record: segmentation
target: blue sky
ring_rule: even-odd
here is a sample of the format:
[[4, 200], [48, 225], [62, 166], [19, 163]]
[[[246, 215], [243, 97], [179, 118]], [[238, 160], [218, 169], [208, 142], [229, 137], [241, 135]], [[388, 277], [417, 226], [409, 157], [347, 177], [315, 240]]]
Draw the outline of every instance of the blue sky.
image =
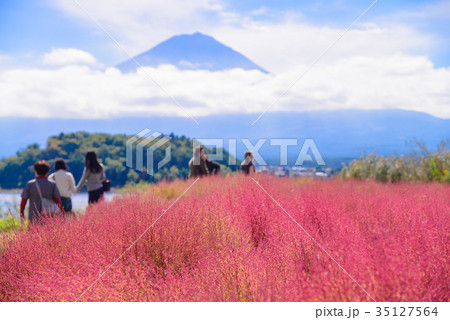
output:
[[[96, 52], [100, 56], [104, 56], [107, 61], [108, 49], [102, 50], [102, 43], [105, 47], [109, 40], [90, 26], [82, 23], [78, 20], [53, 7], [48, 1], [20, 0], [16, 1], [0, 1], [0, 28], [4, 31], [0, 33], [0, 54], [10, 55], [26, 61], [26, 64], [30, 63], [39, 56], [49, 51], [53, 48], [78, 48], [83, 50]], [[20, 65], [19, 61], [16, 65]]]
[[[17, 1], [0, 1], [0, 98], [2, 102], [0, 116], [36, 116], [37, 109], [40, 117], [103, 118], [140, 114], [185, 116], [144, 73], [122, 74], [113, 66], [152, 47], [176, 34], [200, 32], [210, 35], [243, 54], [271, 73], [267, 75], [255, 71], [231, 70], [220, 72], [184, 72], [168, 65], [146, 70], [169, 92], [195, 116], [241, 112], [256, 113], [262, 111], [302, 73], [371, 4], [374, 0], [333, 0], [329, 1], [259, 0], [168, 0], [160, 1], [138, 0], [76, 0], [126, 49], [127, 55], [71, 0]], [[276, 105], [274, 110], [293, 111], [349, 109], [400, 109], [426, 112], [441, 118], [450, 118], [450, 1], [400, 0], [379, 0], [356, 25], [339, 40]]]
[[[30, 63], [38, 56], [55, 48], [78, 48], [92, 53], [107, 66], [119, 62], [122, 56], [119, 50], [111, 50], [111, 40], [105, 37], [92, 22], [81, 19], [58, 6], [55, 1], [47, 0], [42, 1], [19, 0], [17, 1], [0, 1], [0, 26], [3, 31], [0, 35], [0, 54], [16, 57], [20, 60]], [[392, 24], [404, 25], [414, 29], [435, 39], [435, 45], [428, 48], [422, 48], [420, 54], [427, 54], [436, 66], [450, 66], [450, 13], [439, 12], [439, 7], [445, 5], [444, 1], [406, 0], [389, 1], [385, 0], [379, 0], [363, 19], [364, 22], [374, 22], [387, 25]], [[258, 17], [254, 17], [255, 21], [277, 21], [283, 18], [283, 13], [298, 14], [297, 19], [317, 26], [346, 27], [373, 1], [347, 1], [343, 0], [325, 1], [309, 1], [287, 0], [272, 1], [264, 0], [230, 0], [220, 2], [224, 10], [245, 16], [259, 9], [267, 9], [267, 13]], [[149, 39], [147, 47], [154, 45], [155, 41]], [[65, 4], [72, 5], [77, 10], [76, 5], [69, 0]], [[208, 17], [203, 17], [206, 22]]]

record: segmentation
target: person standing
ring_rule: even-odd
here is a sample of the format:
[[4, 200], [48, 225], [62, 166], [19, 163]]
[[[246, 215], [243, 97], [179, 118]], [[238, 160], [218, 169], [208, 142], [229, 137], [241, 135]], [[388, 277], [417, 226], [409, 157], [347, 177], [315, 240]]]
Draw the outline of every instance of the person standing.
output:
[[85, 164], [82, 176], [77, 186], [77, 193], [85, 184], [87, 187], [89, 196], [88, 203], [91, 204], [96, 203], [103, 198], [103, 181], [106, 181], [106, 177], [104, 168], [103, 164], [99, 163], [96, 153], [92, 151], [86, 153]]
[[[28, 220], [33, 224], [42, 220], [45, 216], [45, 214], [54, 214], [61, 206], [60, 193], [56, 183], [48, 180], [47, 176], [50, 171], [50, 165], [44, 160], [38, 161], [34, 164], [35, 179], [29, 181], [24, 188], [21, 196], [20, 213], [21, 219], [24, 220], [25, 216], [24, 212], [28, 200], [30, 200], [29, 213]], [[54, 212], [48, 212], [52, 209], [46, 206], [52, 206], [53, 201]]]
[[64, 212], [64, 214], [72, 214], [72, 197], [73, 193], [77, 191], [74, 178], [72, 173], [68, 172], [68, 167], [63, 159], [60, 159], [55, 162], [55, 172], [50, 175], [48, 179], [55, 182], [60, 192], [61, 205]]
[[208, 170], [206, 160], [207, 160], [206, 156], [204, 152], [204, 147], [200, 145], [199, 145], [194, 148], [193, 152], [193, 156], [189, 162], [189, 178], [194, 178], [198, 176], [208, 175]]
[[255, 172], [255, 166], [253, 162], [253, 155], [251, 151], [246, 151], [244, 156], [245, 158], [243, 162], [241, 164], [241, 171], [246, 175], [253, 175]]
[[209, 174], [211, 175], [215, 174], [215, 175], [219, 174], [220, 170], [220, 164], [217, 163], [217, 162], [210, 160], [206, 157], [206, 165], [208, 169]]

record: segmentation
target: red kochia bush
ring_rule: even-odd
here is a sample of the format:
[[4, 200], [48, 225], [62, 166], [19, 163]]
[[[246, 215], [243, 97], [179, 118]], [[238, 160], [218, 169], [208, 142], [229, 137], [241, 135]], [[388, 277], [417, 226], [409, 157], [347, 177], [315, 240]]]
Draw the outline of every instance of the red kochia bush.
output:
[[[0, 301], [144, 301], [372, 301], [368, 294], [378, 301], [449, 301], [449, 255], [450, 187], [442, 184], [381, 184], [373, 182], [331, 180], [319, 181], [255, 176], [261, 186], [295, 219], [296, 223], [249, 177], [213, 177], [201, 179], [146, 232], [142, 235], [193, 181], [178, 181], [158, 184], [141, 193], [133, 193], [90, 207], [80, 219], [66, 222], [54, 221], [0, 239], [4, 257], [0, 259]], [[339, 267], [338, 262], [364, 289], [360, 287]], [[141, 235], [140, 239], [127, 252], [123, 253]], [[312, 241], [305, 231], [318, 242]], [[331, 259], [322, 248], [337, 261]]]

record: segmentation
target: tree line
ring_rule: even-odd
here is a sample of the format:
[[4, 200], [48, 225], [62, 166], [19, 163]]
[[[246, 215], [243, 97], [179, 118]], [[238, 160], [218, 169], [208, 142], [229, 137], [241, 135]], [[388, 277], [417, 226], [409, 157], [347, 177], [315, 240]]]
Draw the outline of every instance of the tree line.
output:
[[419, 150], [418, 152], [413, 152], [407, 155], [388, 156], [383, 156], [374, 154], [364, 155], [359, 159], [351, 161], [348, 166], [344, 165], [340, 175], [345, 178], [351, 178], [364, 180], [367, 179], [374, 179], [383, 182], [398, 182], [402, 181], [415, 182], [445, 182], [450, 183], [450, 139], [441, 141], [435, 151], [430, 151], [427, 146], [419, 141], [415, 141]]
[[[171, 146], [171, 159], [169, 163], [160, 169], [155, 168], [155, 175], [149, 175], [145, 172], [140, 172], [126, 166], [126, 141], [132, 137], [122, 134], [113, 135], [102, 133], [77, 132], [48, 137], [46, 148], [41, 148], [36, 142], [19, 151], [13, 156], [0, 160], [0, 188], [6, 189], [23, 188], [28, 181], [34, 178], [33, 165], [38, 160], [47, 160], [52, 166], [57, 159], [63, 158], [77, 181], [82, 176], [86, 151], [95, 151], [105, 167], [106, 174], [114, 187], [119, 187], [131, 182], [155, 182], [165, 179], [183, 178], [188, 176], [188, 162], [192, 156], [193, 140], [184, 136], [168, 135], [170, 141], [154, 152], [154, 162], [157, 163], [164, 158], [166, 146]], [[235, 166], [227, 167], [224, 162], [217, 161], [221, 164], [221, 170], [224, 174], [235, 170]], [[143, 151], [143, 163], [147, 164], [147, 154]], [[224, 150], [224, 159], [228, 160], [228, 153]], [[134, 160], [136, 155], [135, 148], [132, 155]], [[213, 152], [209, 148], [207, 152]]]

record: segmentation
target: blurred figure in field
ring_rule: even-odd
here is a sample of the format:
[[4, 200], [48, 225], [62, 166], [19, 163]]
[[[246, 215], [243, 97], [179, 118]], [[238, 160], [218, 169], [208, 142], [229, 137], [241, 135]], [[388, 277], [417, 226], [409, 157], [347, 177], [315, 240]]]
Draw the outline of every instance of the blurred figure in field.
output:
[[77, 191], [74, 178], [72, 174], [68, 171], [68, 167], [63, 159], [60, 159], [55, 162], [55, 167], [54, 165], [55, 172], [49, 176], [48, 180], [55, 182], [60, 192], [61, 206], [63, 211], [65, 215], [68, 214], [72, 214], [72, 197], [73, 193]]
[[29, 181], [25, 187], [21, 195], [20, 214], [22, 220], [25, 219], [24, 213], [27, 201], [30, 200], [29, 213], [28, 220], [29, 218], [30, 223], [34, 223], [38, 222], [44, 218], [44, 214], [48, 214], [52, 215], [58, 211], [58, 209], [61, 205], [60, 194], [56, 183], [48, 180], [47, 176], [50, 171], [50, 165], [44, 160], [38, 161], [34, 164], [35, 179]]
[[89, 198], [88, 203], [91, 204], [96, 203], [103, 198], [103, 183], [106, 179], [105, 171], [103, 165], [104, 164], [99, 163], [96, 153], [92, 151], [86, 153], [84, 171], [83, 169], [83, 174], [77, 186], [77, 193], [86, 184], [88, 190]]
[[214, 174], [217, 175], [220, 171], [220, 165], [217, 163], [213, 161], [208, 159], [205, 154], [205, 158], [208, 171], [210, 175]]
[[210, 175], [214, 174], [217, 175], [220, 171], [220, 165], [217, 163], [213, 161], [206, 158], [206, 164]]
[[205, 175], [208, 175], [208, 169], [206, 160], [207, 160], [206, 156], [204, 152], [204, 147], [200, 145], [194, 148], [193, 152], [193, 156], [189, 162], [189, 178], [201, 177]]
[[241, 164], [241, 171], [246, 175], [253, 175], [255, 172], [255, 168], [253, 160], [253, 156], [252, 152], [248, 151], [246, 151], [244, 155], [245, 159], [244, 160]]

